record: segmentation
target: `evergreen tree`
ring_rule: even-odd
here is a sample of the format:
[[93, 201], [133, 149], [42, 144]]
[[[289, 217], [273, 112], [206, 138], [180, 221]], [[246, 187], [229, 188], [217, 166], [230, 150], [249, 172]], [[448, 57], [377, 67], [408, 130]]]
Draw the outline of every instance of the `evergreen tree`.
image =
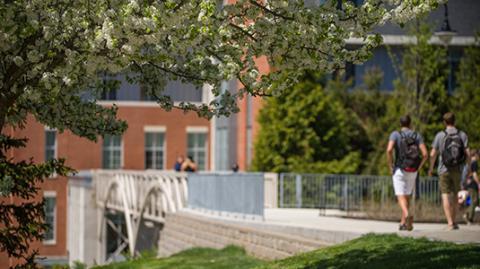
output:
[[362, 131], [338, 99], [333, 95], [324, 90], [316, 76], [307, 75], [304, 80], [296, 85], [284, 94], [267, 99], [259, 117], [259, 122], [261, 126], [255, 145], [255, 154], [252, 164], [254, 170], [261, 171], [285, 172], [338, 173], [357, 173], [360, 165], [360, 152], [354, 145], [355, 137], [365, 137]]
[[379, 137], [384, 137], [385, 130], [382, 121], [385, 116], [387, 108], [387, 103], [391, 96], [388, 92], [382, 91], [380, 87], [383, 80], [383, 72], [379, 69], [375, 67], [367, 70], [363, 77], [363, 84], [351, 90], [348, 84], [340, 80], [328, 82], [328, 87], [331, 93], [336, 95], [342, 101], [344, 108], [348, 110], [353, 120], [357, 122], [365, 134], [363, 138], [356, 137], [353, 139], [357, 148], [361, 149], [362, 156], [361, 169], [362, 173], [371, 174], [377, 174], [378, 164], [383, 156], [378, 155], [376, 149], [384, 147], [384, 141]]
[[479, 41], [477, 37], [477, 44], [465, 50], [465, 53], [460, 63], [459, 70], [457, 74], [458, 87], [455, 90], [454, 97], [452, 100], [452, 106], [457, 118], [457, 125], [469, 135], [469, 147], [479, 149], [480, 147], [480, 123], [479, 119], [480, 111], [480, 54]]

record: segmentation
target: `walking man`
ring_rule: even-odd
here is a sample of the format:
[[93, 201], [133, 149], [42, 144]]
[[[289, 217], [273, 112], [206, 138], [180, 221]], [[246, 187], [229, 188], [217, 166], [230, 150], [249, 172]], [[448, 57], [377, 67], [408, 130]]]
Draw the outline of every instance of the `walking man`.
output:
[[471, 159], [469, 172], [464, 185], [465, 190], [468, 191], [468, 195], [470, 198], [470, 204], [464, 216], [465, 221], [469, 225], [473, 223], [475, 215], [475, 209], [479, 203], [479, 190], [480, 180], [477, 172], [478, 170], [478, 150], [470, 150], [470, 155]]
[[[407, 115], [400, 118], [401, 131], [393, 131], [390, 135], [387, 147], [387, 163], [389, 166], [390, 172], [393, 177], [393, 183], [395, 194], [402, 212], [399, 228], [401, 231], [406, 230], [411, 231], [413, 228], [413, 215], [410, 214], [409, 209], [410, 201], [418, 171], [428, 159], [428, 153], [421, 134], [410, 129], [411, 121], [411, 117]], [[393, 163], [393, 151], [395, 151], [395, 160]], [[419, 156], [421, 152], [422, 157]]]
[[439, 184], [442, 196], [442, 203], [448, 226], [447, 230], [455, 230], [459, 228], [456, 222], [457, 204], [456, 200], [458, 191], [460, 190], [460, 185], [463, 165], [464, 165], [469, 156], [468, 145], [468, 138], [466, 134], [455, 127], [455, 115], [449, 112], [443, 115], [443, 119], [446, 129], [436, 134], [430, 154], [430, 162], [429, 175], [433, 175], [433, 169], [438, 155], [438, 166]]

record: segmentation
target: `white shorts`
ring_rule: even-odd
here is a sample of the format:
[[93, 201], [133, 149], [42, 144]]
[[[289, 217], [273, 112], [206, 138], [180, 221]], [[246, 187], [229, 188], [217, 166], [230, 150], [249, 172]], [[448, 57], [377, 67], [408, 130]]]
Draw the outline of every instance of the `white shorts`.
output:
[[413, 189], [415, 185], [415, 180], [418, 172], [406, 172], [401, 169], [397, 168], [396, 167], [393, 177], [393, 183], [394, 187], [395, 195], [411, 195], [413, 191]]

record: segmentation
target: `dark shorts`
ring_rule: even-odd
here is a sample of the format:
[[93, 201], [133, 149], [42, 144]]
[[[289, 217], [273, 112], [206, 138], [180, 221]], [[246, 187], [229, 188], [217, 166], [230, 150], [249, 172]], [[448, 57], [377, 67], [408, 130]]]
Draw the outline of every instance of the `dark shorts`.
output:
[[440, 190], [442, 194], [455, 194], [455, 195], [459, 192], [460, 188], [461, 176], [462, 174], [460, 169], [451, 169], [444, 173], [439, 176], [439, 180]]

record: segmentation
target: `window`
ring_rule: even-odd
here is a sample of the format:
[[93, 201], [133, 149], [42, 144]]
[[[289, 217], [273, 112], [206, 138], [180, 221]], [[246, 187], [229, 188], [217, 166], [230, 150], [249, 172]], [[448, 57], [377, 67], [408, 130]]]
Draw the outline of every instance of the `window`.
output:
[[45, 161], [48, 161], [56, 158], [56, 131], [54, 130], [48, 129], [46, 130], [45, 131]]
[[122, 145], [121, 136], [114, 136], [106, 135], [103, 140], [103, 169], [117, 169], [121, 168], [122, 164]]
[[348, 0], [351, 2], [356, 6], [357, 6], [357, 7], [362, 5], [364, 1], [365, 0]]
[[206, 170], [207, 147], [207, 129], [199, 131], [188, 131], [187, 140], [187, 156], [191, 156], [196, 164], [197, 164], [198, 170]]
[[101, 100], [107, 100], [105, 101], [113, 100], [117, 100], [117, 90], [115, 89], [104, 89], [101, 94]]
[[121, 83], [118, 78], [105, 72], [104, 71], [101, 87], [101, 100], [117, 100], [117, 93], [118, 89], [121, 84]]
[[55, 242], [55, 238], [56, 224], [55, 226], [56, 218], [56, 193], [52, 192], [45, 192], [44, 195], [44, 202], [45, 218], [45, 222], [47, 226], [47, 228], [44, 235], [44, 243], [47, 244], [54, 244]]
[[154, 97], [150, 94], [149, 93], [146, 89], [142, 87], [140, 91], [140, 99], [144, 101], [154, 101], [156, 100], [155, 97]]
[[451, 49], [450, 48], [447, 54], [447, 72], [446, 77], [445, 86], [449, 94], [452, 94], [456, 87], [458, 86], [457, 77], [456, 75], [459, 69], [461, 57], [463, 56], [462, 51]]
[[165, 140], [165, 136], [163, 132], [145, 132], [145, 169], [164, 169]]
[[345, 65], [345, 80], [347, 81], [351, 79], [351, 87], [353, 88], [355, 85], [355, 71], [356, 69], [355, 64], [354, 64], [351, 62], [347, 62]]
[[105, 75], [102, 82], [101, 96], [101, 100], [117, 100], [117, 93], [120, 82], [113, 77], [106, 75]]

